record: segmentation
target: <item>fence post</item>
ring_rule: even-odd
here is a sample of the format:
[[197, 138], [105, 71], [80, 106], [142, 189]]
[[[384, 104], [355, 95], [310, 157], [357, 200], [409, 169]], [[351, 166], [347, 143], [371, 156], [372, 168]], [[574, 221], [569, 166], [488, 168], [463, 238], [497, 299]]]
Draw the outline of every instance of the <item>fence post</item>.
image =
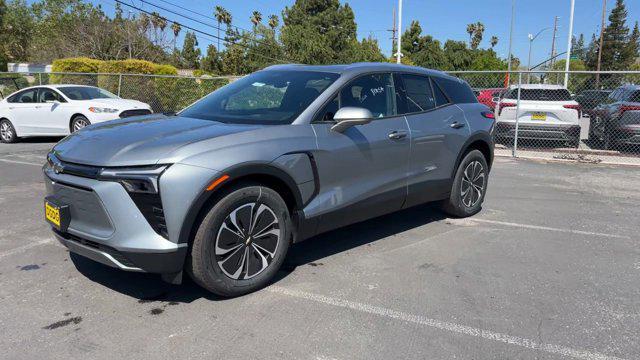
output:
[[41, 87], [42, 83], [42, 73], [38, 73], [39, 77], [38, 75], [39, 79], [39, 84]]
[[119, 97], [120, 97], [121, 91], [122, 78], [122, 74], [119, 74], [118, 82], [117, 95]]
[[518, 81], [517, 101], [516, 106], [516, 113], [515, 126], [514, 141], [513, 145], [512, 154], [513, 157], [517, 157], [518, 135], [519, 126], [520, 104], [521, 93], [522, 77], [522, 72], [519, 72]]

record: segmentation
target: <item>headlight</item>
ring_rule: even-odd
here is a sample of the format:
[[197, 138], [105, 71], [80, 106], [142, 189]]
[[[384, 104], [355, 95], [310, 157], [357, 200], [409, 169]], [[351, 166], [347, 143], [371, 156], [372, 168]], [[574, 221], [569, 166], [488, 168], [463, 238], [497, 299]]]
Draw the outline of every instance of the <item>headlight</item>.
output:
[[128, 193], [136, 193], [157, 194], [159, 190], [158, 181], [159, 176], [168, 168], [168, 165], [159, 165], [159, 166], [128, 168], [105, 168], [101, 170], [98, 176], [98, 180], [115, 181], [121, 183]]
[[115, 113], [119, 111], [118, 109], [110, 108], [93, 107], [89, 107], [89, 111], [93, 112], [94, 113]]

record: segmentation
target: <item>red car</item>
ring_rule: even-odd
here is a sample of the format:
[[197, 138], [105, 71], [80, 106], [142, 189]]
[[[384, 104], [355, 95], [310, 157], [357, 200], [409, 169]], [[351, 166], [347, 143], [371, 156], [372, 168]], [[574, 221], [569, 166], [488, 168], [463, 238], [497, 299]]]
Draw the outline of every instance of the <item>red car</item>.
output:
[[497, 102], [494, 102], [494, 98], [498, 98], [502, 96], [506, 90], [505, 88], [491, 88], [487, 89], [477, 90], [478, 92], [477, 98], [479, 102], [486, 105], [494, 111]]

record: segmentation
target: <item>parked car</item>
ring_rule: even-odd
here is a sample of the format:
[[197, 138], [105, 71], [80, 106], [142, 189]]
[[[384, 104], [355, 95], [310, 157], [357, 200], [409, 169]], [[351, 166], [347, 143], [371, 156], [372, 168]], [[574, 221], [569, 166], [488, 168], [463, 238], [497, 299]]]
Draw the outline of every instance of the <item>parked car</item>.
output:
[[478, 91], [477, 97], [479, 102], [483, 104], [488, 106], [490, 109], [494, 110], [497, 102], [500, 98], [506, 91], [506, 88], [491, 88], [489, 89], [482, 89]]
[[78, 130], [88, 125], [125, 117], [152, 114], [151, 107], [147, 104], [134, 100], [123, 99], [105, 90], [96, 87], [75, 85], [46, 85], [26, 88], [13, 93], [0, 101], [0, 140], [5, 143], [12, 143], [22, 137], [43, 136], [62, 136]]
[[620, 147], [632, 150], [640, 150], [640, 85], [625, 85], [612, 92], [607, 98], [605, 102], [594, 109], [590, 122], [589, 139], [595, 144], [599, 144], [606, 149], [610, 149]]
[[470, 216], [481, 210], [493, 156], [492, 131], [495, 119], [487, 107], [478, 103], [467, 83], [438, 71], [385, 63], [360, 64], [327, 66], [279, 65], [251, 74], [215, 91], [174, 116], [155, 115], [140, 119], [120, 119], [83, 129], [59, 142], [48, 155], [48, 163], [44, 168], [47, 190], [46, 217], [59, 241], [75, 253], [123, 270], [161, 273], [164, 280], [179, 283], [185, 269], [199, 285], [219, 295], [234, 296], [253, 291], [267, 284], [281, 266], [290, 244], [333, 229], [431, 201], [442, 201], [444, 211], [458, 217]]
[[574, 97], [574, 100], [578, 102], [581, 106], [583, 112], [588, 112], [604, 102], [607, 98], [611, 92], [611, 90], [584, 90]]
[[[520, 85], [520, 106], [518, 116], [518, 139], [561, 141], [571, 147], [578, 147], [580, 142], [580, 129], [579, 120], [581, 116], [581, 106], [575, 101], [571, 99], [571, 95], [567, 89], [559, 85], [535, 84]], [[518, 85], [512, 85], [497, 105], [495, 110], [497, 123], [495, 136], [498, 141], [512, 140], [515, 136], [518, 89]]]

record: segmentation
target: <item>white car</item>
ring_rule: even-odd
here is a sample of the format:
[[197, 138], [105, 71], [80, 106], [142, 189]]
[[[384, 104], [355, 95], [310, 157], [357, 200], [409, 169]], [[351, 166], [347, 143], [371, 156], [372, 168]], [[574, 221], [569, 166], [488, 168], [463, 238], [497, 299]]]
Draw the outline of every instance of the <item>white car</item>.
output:
[[[577, 148], [580, 142], [580, 126], [579, 122], [582, 115], [581, 105], [573, 100], [569, 91], [560, 85], [535, 84], [523, 84], [520, 89], [520, 105], [518, 117], [518, 139], [547, 140], [560, 141]], [[496, 123], [496, 141], [512, 140], [515, 136], [515, 131], [518, 91], [518, 85], [512, 85], [501, 99], [493, 99], [497, 104], [495, 109]]]
[[123, 99], [103, 89], [91, 86], [71, 85], [48, 85], [31, 87], [20, 90], [8, 96], [0, 101], [0, 140], [5, 143], [14, 142], [21, 137], [44, 136], [65, 136], [88, 125], [124, 117], [152, 114], [151, 105], [135, 100]]

